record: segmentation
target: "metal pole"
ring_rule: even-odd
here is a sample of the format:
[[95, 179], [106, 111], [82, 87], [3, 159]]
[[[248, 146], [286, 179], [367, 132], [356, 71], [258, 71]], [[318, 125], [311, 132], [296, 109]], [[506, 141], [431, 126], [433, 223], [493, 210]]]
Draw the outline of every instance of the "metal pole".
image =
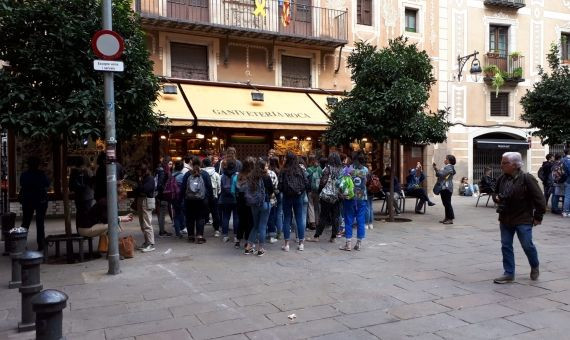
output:
[[[104, 79], [105, 122], [106, 140], [106, 151], [107, 163], [106, 167], [107, 181], [107, 202], [108, 224], [109, 247], [108, 252], [108, 274], [116, 275], [120, 273], [118, 242], [118, 215], [117, 192], [116, 153], [115, 109], [114, 100], [114, 81], [112, 72], [104, 72]], [[112, 30], [112, 0], [103, 0], [103, 18], [103, 29]]]

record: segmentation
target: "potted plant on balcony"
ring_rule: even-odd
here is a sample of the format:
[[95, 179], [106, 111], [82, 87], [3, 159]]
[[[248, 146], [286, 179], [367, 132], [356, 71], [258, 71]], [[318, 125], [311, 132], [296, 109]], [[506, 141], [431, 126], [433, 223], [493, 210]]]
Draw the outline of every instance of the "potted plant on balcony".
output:
[[514, 69], [511, 75], [511, 77], [514, 79], [521, 79], [523, 75], [523, 71], [522, 67], [518, 67]]
[[522, 53], [517, 51], [515, 51], [511, 53], [510, 56], [511, 57], [513, 61], [517, 61], [521, 56], [522, 58]]
[[494, 49], [490, 50], [487, 54], [487, 57], [490, 58], [494, 59], [499, 58], [500, 55], [499, 50]]
[[486, 78], [493, 78], [496, 74], [500, 72], [500, 71], [497, 65], [492, 64], [484, 67], [483, 70], [484, 73]]
[[504, 85], [506, 76], [503, 72], [499, 71], [494, 75], [491, 85], [495, 88], [495, 93], [497, 98], [498, 97], [499, 91], [500, 88]]

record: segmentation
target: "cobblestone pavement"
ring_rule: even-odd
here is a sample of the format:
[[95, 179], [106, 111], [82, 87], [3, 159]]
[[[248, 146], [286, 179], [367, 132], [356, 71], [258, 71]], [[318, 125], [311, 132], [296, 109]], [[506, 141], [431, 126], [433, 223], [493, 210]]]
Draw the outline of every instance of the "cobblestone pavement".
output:
[[[107, 262], [102, 259], [71, 265], [55, 264], [42, 266], [43, 287], [62, 290], [70, 296], [64, 315], [64, 331], [68, 339], [307, 339], [569, 339], [570, 325], [570, 220], [547, 214], [544, 224], [536, 228], [534, 237], [542, 263], [540, 279], [535, 282], [529, 280], [529, 266], [520, 246], [516, 240], [517, 282], [509, 285], [494, 285], [491, 279], [502, 274], [499, 235], [494, 208], [476, 207], [474, 199], [454, 196], [457, 219], [454, 225], [439, 225], [442, 214], [441, 204], [429, 208], [426, 215], [404, 214], [414, 220], [410, 223], [388, 223], [377, 221], [373, 230], [368, 231], [363, 251], [344, 252], [337, 249], [340, 243], [307, 243], [304, 251], [281, 252], [279, 244], [268, 245], [265, 257], [248, 256], [215, 238], [211, 226], [207, 227], [208, 242], [201, 246], [176, 239], [157, 239], [157, 250], [121, 262], [122, 274], [115, 276], [106, 275]], [[0, 260], [0, 339], [32, 339], [32, 332], [18, 334], [15, 330], [20, 314], [18, 290], [8, 290], [9, 260], [4, 256]], [[142, 234], [135, 223], [130, 223], [126, 231], [140, 241]], [[53, 232], [63, 230], [62, 220], [50, 220], [48, 229]]]

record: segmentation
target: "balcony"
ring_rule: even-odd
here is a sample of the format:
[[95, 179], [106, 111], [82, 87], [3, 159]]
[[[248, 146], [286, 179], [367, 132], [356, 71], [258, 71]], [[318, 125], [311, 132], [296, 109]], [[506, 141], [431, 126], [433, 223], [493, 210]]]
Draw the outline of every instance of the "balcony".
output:
[[526, 0], [484, 0], [484, 5], [488, 6], [497, 7], [502, 7], [506, 8], [515, 9], [517, 10], [526, 6], [525, 1]]
[[282, 7], [288, 5], [282, 0], [266, 0], [264, 8], [259, 8], [256, 1], [250, 0], [135, 0], [135, 11], [141, 15], [143, 24], [164, 27], [206, 32], [228, 36], [238, 36], [296, 43], [303, 43], [328, 47], [337, 47], [347, 43], [348, 25], [347, 11], [324, 8], [307, 5], [311, 0], [301, 0], [291, 1], [289, 12]]
[[500, 73], [505, 85], [515, 86], [519, 83], [525, 81], [524, 76], [524, 56], [522, 56], [517, 53], [513, 53], [510, 55], [502, 55], [498, 53], [489, 52], [485, 56], [483, 72], [484, 72], [484, 81], [489, 85], [493, 84], [493, 79], [497, 73]]

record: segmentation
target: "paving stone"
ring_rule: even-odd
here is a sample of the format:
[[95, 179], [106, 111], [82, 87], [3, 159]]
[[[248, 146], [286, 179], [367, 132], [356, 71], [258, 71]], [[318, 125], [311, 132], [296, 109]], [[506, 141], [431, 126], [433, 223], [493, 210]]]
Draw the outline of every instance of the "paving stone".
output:
[[371, 299], [353, 299], [340, 301], [332, 306], [343, 313], [350, 314], [369, 311], [381, 309], [385, 309], [390, 307], [403, 304], [402, 301], [396, 299], [388, 296], [379, 298]]
[[422, 334], [414, 336], [406, 337], [407, 340], [443, 340], [443, 338], [433, 333], [426, 333]]
[[525, 313], [505, 318], [534, 330], [546, 328], [563, 329], [570, 331], [570, 312], [557, 309], [555, 310], [545, 310]]
[[405, 303], [414, 303], [426, 301], [430, 301], [438, 298], [437, 296], [429, 293], [418, 291], [411, 291], [394, 286], [392, 286], [383, 290], [384, 293], [401, 301]]
[[216, 340], [249, 340], [246, 335], [241, 334], [237, 334], [239, 335], [232, 335], [224, 337], [216, 338]]
[[520, 284], [508, 284], [506, 285], [501, 285], [502, 287], [494, 290], [496, 291], [510, 296], [521, 298], [528, 298], [532, 297], [546, 295], [552, 292], [543, 288], [531, 286]]
[[526, 340], [549, 339], [568, 339], [568, 330], [562, 329], [554, 329], [550, 328], [548, 329], [542, 329], [534, 331], [531, 331], [520, 334], [515, 335], [502, 338], [501, 340]]
[[245, 306], [257, 304], [265, 302], [275, 298], [283, 299], [287, 298], [292, 301], [298, 297], [295, 294], [288, 290], [284, 290], [277, 292], [266, 292], [259, 294], [250, 295], [233, 298], [231, 299], [239, 306]]
[[567, 278], [559, 280], [555, 280], [543, 282], [541, 277], [539, 282], [533, 285], [535, 286], [550, 290], [550, 291], [557, 292], [561, 292], [566, 290], [570, 290], [570, 279]]
[[265, 317], [261, 318], [249, 318], [234, 320], [230, 320], [214, 324], [189, 327], [188, 328], [193, 339], [197, 340], [217, 338], [225, 336], [251, 332], [275, 326], [275, 324]]
[[513, 322], [503, 319], [496, 319], [492, 320], [489, 320], [478, 323], [437, 332], [436, 334], [446, 339], [495, 339], [515, 335], [529, 331], [529, 329]]
[[410, 336], [419, 335], [425, 333], [431, 333], [443, 330], [467, 325], [467, 323], [443, 313], [441, 314], [427, 316], [419, 318], [399, 321], [391, 323], [368, 327], [367, 330], [376, 336], [384, 340], [393, 339], [401, 339]]
[[263, 304], [241, 307], [231, 307], [214, 311], [195, 314], [200, 319], [202, 323], [206, 324], [210, 324], [230, 320], [247, 318], [248, 317], [254, 318], [255, 317], [261, 317], [265, 314], [275, 313], [279, 312], [279, 309], [268, 303]]
[[166, 319], [172, 318], [170, 311], [166, 309], [160, 310], [151, 310], [134, 313], [126, 313], [121, 315], [107, 316], [102, 316], [94, 314], [88, 319], [71, 320], [71, 328], [73, 332], [79, 332], [125, 325], [141, 323]]
[[428, 302], [423, 302], [412, 304], [401, 305], [388, 309], [389, 313], [401, 319], [410, 319], [449, 311], [450, 309], [439, 304], [430, 301]]
[[120, 315], [125, 314], [129, 312], [127, 307], [124, 303], [119, 305], [115, 305], [96, 307], [85, 309], [75, 310], [71, 310], [67, 308], [63, 310], [64, 315], [64, 319], [87, 319], [92, 318], [95, 316], [109, 316]]
[[426, 289], [425, 292], [437, 296], [441, 298], [445, 298], [450, 297], [466, 295], [472, 294], [472, 292], [467, 290], [456, 287], [435, 287], [437, 288]]
[[464, 321], [471, 323], [476, 323], [487, 320], [492, 319], [518, 314], [521, 312], [496, 304], [490, 304], [481, 306], [466, 308], [462, 309], [448, 312], [448, 314], [453, 316]]
[[567, 304], [570, 304], [570, 290], [566, 291], [564, 291], [562, 292], [545, 295], [543, 297], [550, 300], [559, 302]]
[[[266, 314], [266, 317], [278, 325], [285, 325], [329, 318], [340, 315], [341, 313], [332, 307], [328, 305], [311, 307], [301, 309], [291, 310], [285, 312]], [[296, 314], [296, 319], [291, 320], [287, 317], [292, 314]]]
[[453, 309], [457, 309], [477, 306], [486, 304], [495, 303], [508, 300], [513, 299], [513, 298], [503, 294], [495, 293], [482, 293], [478, 294], [474, 294], [462, 296], [441, 299], [433, 302], [449, 307]]
[[427, 280], [446, 277], [450, 277], [452, 278], [453, 276], [447, 273], [437, 270], [430, 270], [428, 271], [421, 271], [413, 272], [402, 274], [399, 276], [403, 277], [412, 281], [416, 281]]
[[517, 310], [521, 312], [530, 312], [544, 310], [548, 309], [552, 309], [563, 305], [562, 303], [554, 301], [541, 297], [533, 297], [531, 298], [524, 298], [513, 300], [505, 301], [500, 303], [500, 304], [509, 308]]
[[136, 337], [136, 340], [192, 340], [189, 332], [185, 329], [175, 330], [171, 331], [149, 334]]
[[348, 339], [369, 340], [377, 340], [378, 338], [365, 330], [350, 330], [344, 332], [329, 334], [311, 338], [309, 339], [314, 340], [344, 340]]
[[9, 315], [9, 311], [7, 309], [5, 310], [0, 310], [0, 320], [4, 320], [7, 319], [8, 315]]
[[314, 293], [308, 296], [298, 296], [294, 298], [287, 298], [281, 299], [269, 300], [269, 302], [278, 308], [282, 311], [287, 311], [309, 307], [335, 303], [337, 300], [329, 296], [320, 294], [317, 290]]
[[385, 310], [376, 310], [367, 312], [345, 315], [334, 318], [348, 327], [352, 329], [361, 328], [381, 324], [398, 321], [399, 319], [391, 315]]
[[332, 319], [322, 319], [324, 320], [319, 320], [302, 323], [297, 323], [284, 326], [279, 326], [245, 334], [252, 340], [287, 339], [301, 339], [342, 332], [347, 330], [347, 328]]
[[187, 328], [192, 326], [199, 325], [200, 321], [194, 316], [185, 316], [181, 318], [172, 318], [163, 320], [140, 323], [136, 324], [119, 326], [115, 327], [107, 328], [105, 330], [106, 339], [110, 340], [123, 338], [123, 337], [143, 335]]
[[[76, 332], [68, 333], [66, 336], [67, 339], [71, 339], [92, 340], [96, 340], [105, 339], [105, 333], [104, 329], [98, 329], [96, 330], [86, 331], [80, 332]], [[102, 328], [105, 326], [101, 327]]]
[[95, 299], [80, 300], [76, 301], [71, 299], [68, 305], [69, 305], [70, 310], [78, 310], [91, 308], [98, 307], [103, 307], [123, 304], [128, 303], [135, 303], [138, 301], [142, 301], [143, 299], [142, 295], [138, 295], [136, 296], [124, 296], [117, 298], [112, 298], [107, 296]]

